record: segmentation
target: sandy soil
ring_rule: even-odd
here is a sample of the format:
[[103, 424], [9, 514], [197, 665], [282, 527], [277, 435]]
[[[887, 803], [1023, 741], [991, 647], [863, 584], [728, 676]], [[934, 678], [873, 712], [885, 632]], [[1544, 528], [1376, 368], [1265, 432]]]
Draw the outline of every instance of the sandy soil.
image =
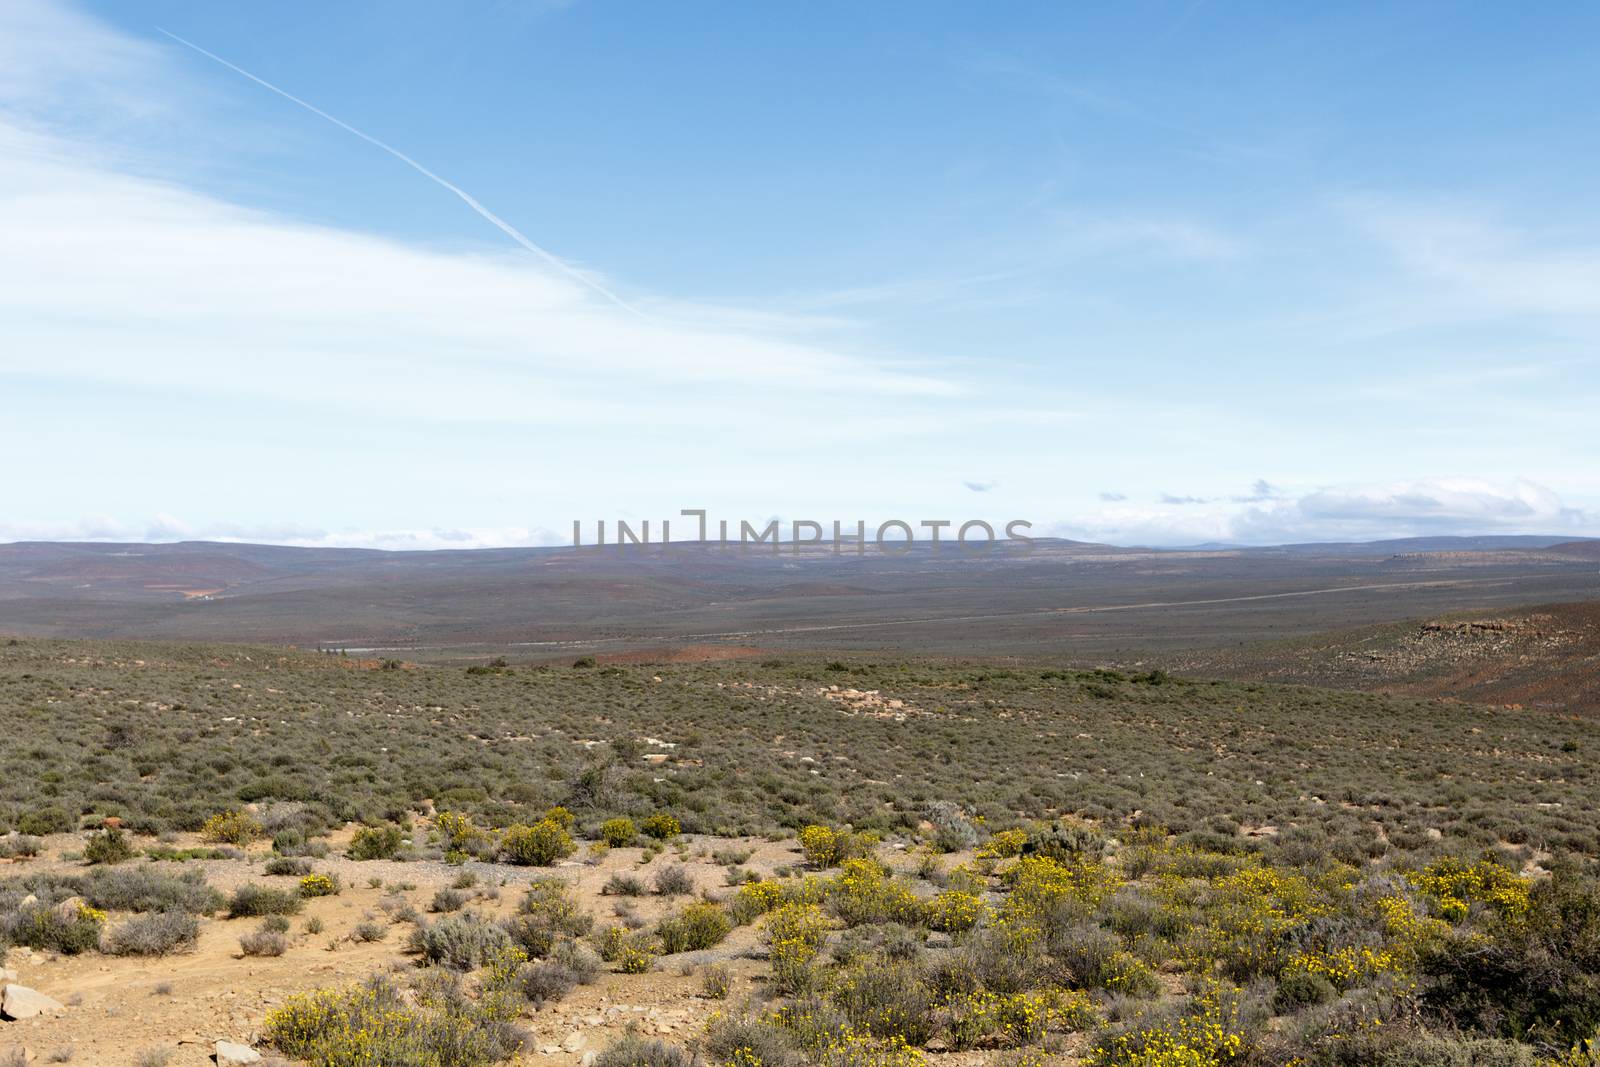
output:
[[[493, 916], [512, 913], [528, 880], [554, 873], [569, 881], [600, 926], [617, 921], [613, 909], [624, 901], [648, 921], [680, 908], [687, 898], [611, 898], [599, 892], [612, 873], [633, 872], [646, 880], [661, 866], [676, 862], [680, 851], [701, 892], [726, 896], [724, 869], [711, 860], [711, 848], [755, 850], [747, 866], [764, 874], [799, 862], [793, 842], [685, 838], [641, 869], [641, 848], [615, 849], [595, 863], [571, 860], [551, 870], [476, 863], [457, 868], [434, 862], [357, 862], [339, 857], [314, 862], [318, 871], [337, 873], [346, 886], [339, 896], [312, 899], [292, 921], [290, 949], [280, 958], [244, 957], [238, 939], [258, 927], [260, 919], [207, 919], [193, 952], [154, 959], [108, 957], [92, 952], [71, 958], [13, 948], [7, 963], [19, 982], [69, 1005], [58, 1017], [0, 1023], [0, 1055], [20, 1045], [44, 1062], [54, 1052], [72, 1050], [71, 1063], [120, 1067], [151, 1047], [172, 1050], [170, 1067], [192, 1067], [209, 1062], [216, 1039], [256, 1045], [265, 1015], [294, 993], [349, 984], [386, 969], [412, 970], [417, 962], [402, 951], [410, 925], [396, 922], [381, 943], [351, 941], [351, 928], [367, 918], [388, 922], [377, 902], [393, 891], [369, 883], [413, 885], [399, 894], [425, 912], [436, 890], [451, 885], [464, 869], [478, 875], [478, 891], [498, 892], [498, 900], [481, 897], [467, 906]], [[765, 964], [755, 959], [757, 933], [747, 926], [710, 952], [661, 957], [654, 972], [640, 976], [605, 973], [595, 985], [575, 989], [566, 999], [522, 1020], [534, 1037], [532, 1049], [517, 1062], [532, 1065], [575, 1065], [633, 1024], [649, 1034], [688, 1036], [725, 1003], [700, 997], [700, 975], [679, 973], [684, 965], [726, 960], [735, 977], [732, 1001], [749, 991]], [[246, 881], [292, 887], [295, 878], [264, 876], [260, 863], [267, 854], [258, 847], [247, 861], [191, 861], [180, 866], [203, 868], [211, 884], [226, 892]], [[81, 847], [81, 837], [65, 835], [47, 840], [46, 854], [34, 860], [0, 862], [0, 878], [36, 871], [82, 872], [83, 864], [61, 859], [61, 853]], [[319, 934], [305, 933], [306, 920], [316, 918], [324, 925]]]

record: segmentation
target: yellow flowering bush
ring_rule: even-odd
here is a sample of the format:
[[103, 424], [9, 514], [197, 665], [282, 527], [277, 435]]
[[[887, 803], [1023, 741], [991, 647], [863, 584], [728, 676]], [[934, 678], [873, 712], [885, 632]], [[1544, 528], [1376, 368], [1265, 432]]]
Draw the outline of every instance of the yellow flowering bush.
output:
[[396, 1063], [415, 1067], [458, 1067], [463, 1064], [488, 1064], [506, 1061], [516, 1052], [516, 1041], [498, 1021], [486, 1015], [476, 1002], [460, 997], [420, 997], [416, 1006], [408, 1005], [394, 985], [380, 979], [352, 989], [328, 990], [291, 996], [281, 1007], [269, 1013], [263, 1025], [264, 1041], [285, 1055], [321, 1067], [379, 1067]]
[[1159, 984], [1154, 972], [1142, 959], [1127, 950], [1117, 950], [1103, 960], [1096, 975], [1098, 987], [1111, 992], [1139, 995], [1151, 995], [1159, 989]]
[[1193, 1011], [1175, 1020], [1146, 1027], [1139, 1027], [1101, 1039], [1087, 1061], [1093, 1067], [1220, 1067], [1240, 1061], [1248, 1051], [1248, 1044], [1235, 999], [1213, 985], [1196, 997]]
[[300, 896], [307, 898], [335, 895], [341, 890], [338, 880], [328, 874], [314, 873], [301, 879], [298, 885], [297, 890]]
[[504, 1021], [512, 1021], [520, 1015], [528, 1000], [522, 985], [523, 970], [530, 960], [528, 953], [516, 945], [505, 945], [492, 950], [479, 975], [479, 1004], [487, 1017]]
[[803, 988], [809, 982], [811, 965], [818, 953], [827, 931], [827, 922], [820, 908], [814, 904], [790, 903], [779, 907], [767, 916], [764, 934], [768, 948], [774, 980], [781, 989], [792, 990]]
[[923, 1051], [909, 1045], [901, 1038], [877, 1039], [846, 1027], [816, 1051], [816, 1063], [821, 1067], [920, 1067], [927, 1062]]
[[1215, 880], [1207, 920], [1191, 950], [1191, 965], [1202, 972], [1215, 963], [1228, 977], [1241, 980], [1256, 976], [1279, 973], [1287, 956], [1287, 937], [1314, 918], [1333, 911], [1317, 886], [1302, 874], [1262, 866], [1249, 866]]
[[643, 821], [640, 827], [645, 834], [658, 840], [666, 840], [676, 836], [681, 833], [681, 826], [678, 819], [670, 814], [661, 811], [650, 816]]
[[617, 971], [626, 974], [637, 974], [646, 973], [652, 969], [656, 955], [653, 942], [641, 937], [629, 938], [616, 959]]
[[931, 929], [946, 932], [958, 932], [971, 929], [981, 921], [986, 909], [981, 900], [974, 894], [952, 889], [940, 893], [924, 903], [924, 921]]
[[226, 843], [241, 847], [262, 836], [264, 830], [261, 824], [244, 812], [229, 810], [212, 816], [206, 820], [200, 831], [201, 838], [207, 842]]
[[436, 813], [433, 823], [441, 848], [447, 853], [467, 854], [476, 852], [487, 846], [493, 837], [489, 832], [476, 826], [469, 815], [452, 811]]
[[1300, 974], [1317, 975], [1327, 979], [1337, 990], [1344, 991], [1383, 974], [1399, 973], [1403, 969], [1401, 957], [1391, 950], [1348, 946], [1326, 951], [1302, 951], [1291, 954], [1285, 962], [1282, 973], [1286, 975]]
[[798, 839], [807, 862], [819, 868], [830, 868], [869, 851], [875, 839], [872, 835], [854, 833], [844, 830], [837, 830], [826, 826], [813, 824], [805, 827], [799, 832]]
[[736, 922], [745, 923], [778, 907], [783, 901], [783, 887], [776, 881], [766, 880], [757, 882], [749, 882], [739, 887], [730, 905], [730, 910]]
[[506, 829], [499, 845], [503, 856], [515, 865], [549, 866], [575, 851], [576, 845], [569, 833], [558, 821], [547, 817], [532, 826], [515, 825]]
[[957, 1049], [969, 1049], [996, 1042], [1013, 1046], [1042, 1043], [1050, 1028], [1080, 1030], [1094, 1025], [1097, 1019], [1091, 999], [1083, 992], [1045, 989], [1020, 993], [1002, 994], [986, 991], [962, 994], [951, 998], [947, 1006], [952, 1045]]
[[1422, 871], [1411, 876], [1410, 880], [1429, 902], [1432, 909], [1442, 918], [1454, 923], [1465, 919], [1473, 905], [1484, 905], [1505, 920], [1515, 922], [1525, 917], [1530, 907], [1530, 883], [1489, 858], [1470, 864], [1456, 857], [1446, 857], [1431, 864]]
[[730, 913], [736, 923], [743, 924], [770, 912], [785, 903], [821, 903], [826, 897], [829, 884], [827, 879], [809, 877], [782, 881], [768, 880], [746, 883], [739, 888], [730, 904]]
[[601, 824], [600, 835], [605, 844], [615, 848], [625, 847], [632, 844], [637, 838], [637, 829], [632, 820], [626, 817], [618, 817], [607, 820]]
[[1018, 828], [996, 832], [977, 852], [979, 858], [1012, 858], [1018, 856], [1027, 842], [1028, 835], [1026, 830]]
[[1010, 890], [1003, 909], [1010, 918], [1037, 917], [1065, 903], [1086, 913], [1096, 908], [1117, 888], [1118, 882], [1114, 872], [1105, 865], [1092, 860], [1076, 860], [1064, 862], [1041, 856], [1023, 857], [1001, 877]]
[[[809, 1008], [786, 1004], [771, 1011], [761, 1020], [761, 1025], [780, 1031], [807, 1050], [808, 1063], [822, 1067], [920, 1067], [927, 1062], [924, 1053], [898, 1035], [879, 1037], [868, 1032], [823, 1016]], [[770, 1067], [754, 1048], [743, 1046], [735, 1049], [725, 1062], [731, 1067]]]
[[831, 885], [828, 895], [829, 906], [849, 926], [892, 921], [911, 924], [919, 921], [922, 915], [922, 904], [908, 886], [894, 878], [885, 866], [869, 858], [848, 860]]
[[1450, 926], [1441, 919], [1420, 915], [1410, 902], [1401, 895], [1388, 895], [1378, 899], [1375, 905], [1382, 927], [1398, 960], [1408, 966], [1412, 965], [1428, 946], [1436, 944], [1450, 932]]

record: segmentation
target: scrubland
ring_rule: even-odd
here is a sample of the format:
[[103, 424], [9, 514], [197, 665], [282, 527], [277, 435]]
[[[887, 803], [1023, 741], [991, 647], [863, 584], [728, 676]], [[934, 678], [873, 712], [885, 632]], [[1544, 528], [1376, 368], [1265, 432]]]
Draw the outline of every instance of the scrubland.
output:
[[23, 641], [0, 647], [0, 941], [14, 982], [56, 998], [61, 1010], [0, 1026], [0, 1063], [11, 1047], [54, 1062], [201, 1064], [223, 1038], [287, 1061], [334, 1065], [596, 1064], [755, 1067], [916, 1064], [1313, 1065], [1595, 1064], [1600, 1012], [1600, 906], [1594, 722], [1556, 714], [1125, 672], [801, 659], [699, 665], [428, 668], [254, 648]]

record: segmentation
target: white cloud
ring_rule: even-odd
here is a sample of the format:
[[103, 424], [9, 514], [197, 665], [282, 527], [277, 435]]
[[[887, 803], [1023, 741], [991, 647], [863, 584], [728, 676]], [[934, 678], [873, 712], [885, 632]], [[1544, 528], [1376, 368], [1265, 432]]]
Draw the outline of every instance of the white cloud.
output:
[[1567, 504], [1553, 491], [1524, 479], [1498, 483], [1472, 479], [1436, 479], [1379, 484], [1333, 486], [1294, 491], [1258, 482], [1253, 496], [1227, 499], [1165, 496], [1158, 507], [1114, 503], [1094, 513], [1057, 524], [1051, 531], [1060, 535], [1125, 544], [1177, 545], [1215, 542], [1262, 545], [1307, 541], [1370, 540], [1431, 535], [1535, 534], [1585, 536], [1594, 533], [1600, 518]]

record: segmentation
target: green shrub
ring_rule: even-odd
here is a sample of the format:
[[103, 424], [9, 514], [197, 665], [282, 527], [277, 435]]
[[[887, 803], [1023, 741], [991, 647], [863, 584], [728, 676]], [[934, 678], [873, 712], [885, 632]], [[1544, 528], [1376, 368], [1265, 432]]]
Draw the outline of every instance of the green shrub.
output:
[[683, 1049], [660, 1040], [627, 1035], [607, 1047], [595, 1061], [595, 1067], [694, 1067], [695, 1059], [690, 1053]]
[[311, 873], [313, 869], [313, 863], [308, 859], [298, 857], [274, 856], [263, 866], [264, 873], [270, 876], [281, 876], [302, 877]]
[[114, 911], [153, 912], [179, 910], [199, 915], [210, 914], [224, 905], [223, 895], [204, 881], [204, 871], [190, 870], [176, 876], [142, 866], [130, 868], [101, 868], [92, 871], [75, 885], [90, 904], [97, 908]]
[[602, 893], [606, 895], [633, 897], [645, 895], [646, 887], [643, 881], [636, 876], [620, 872], [612, 873], [602, 888]]
[[1297, 970], [1287, 972], [1279, 977], [1273, 999], [1273, 1007], [1281, 1014], [1291, 1014], [1303, 1008], [1328, 1002], [1338, 996], [1338, 991], [1329, 979], [1320, 974]]
[[553, 961], [544, 961], [527, 965], [522, 971], [520, 976], [522, 993], [538, 1010], [549, 1004], [560, 1001], [578, 984], [577, 975], [563, 964]]
[[87, 836], [84, 851], [85, 861], [92, 865], [113, 865], [124, 862], [134, 857], [137, 853], [123, 830], [116, 827], [109, 827]]
[[0, 837], [0, 859], [9, 859], [15, 857], [31, 858], [38, 855], [43, 846], [43, 842], [38, 837], [15, 833]]
[[394, 857], [402, 846], [403, 832], [399, 827], [388, 825], [379, 827], [361, 827], [356, 830], [347, 851], [348, 858], [359, 861], [368, 861], [389, 859]]
[[712, 964], [704, 969], [701, 974], [701, 995], [709, 999], [720, 1000], [726, 999], [731, 990], [733, 978], [730, 970], [725, 964]]
[[71, 956], [98, 947], [106, 916], [104, 912], [84, 904], [74, 906], [67, 902], [53, 907], [39, 904], [24, 907], [19, 911], [0, 915], [0, 944], [9, 943]]
[[122, 956], [158, 956], [192, 949], [197, 941], [200, 923], [194, 916], [182, 911], [171, 911], [137, 916], [106, 932], [102, 938], [101, 949], [108, 954]]
[[501, 924], [512, 939], [529, 957], [542, 958], [550, 954], [556, 945], [564, 939], [583, 936], [592, 929], [593, 920], [573, 896], [567, 884], [559, 878], [549, 877], [534, 880], [519, 904], [517, 913]]
[[1079, 822], [1057, 822], [1044, 827], [1039, 827], [1030, 831], [1021, 849], [1021, 855], [1042, 857], [1066, 865], [1083, 858], [1097, 859], [1106, 851], [1108, 840], [1104, 832], [1097, 827]]
[[436, 891], [429, 906], [429, 910], [436, 913], [450, 913], [461, 910], [471, 897], [467, 892], [449, 887], [443, 887]]
[[39, 837], [53, 834], [70, 833], [74, 828], [73, 817], [60, 807], [50, 806], [27, 811], [17, 819], [16, 828], [19, 833], [26, 836]]
[[494, 955], [511, 947], [512, 939], [501, 927], [471, 912], [448, 915], [414, 931], [413, 942], [428, 963], [447, 967], [460, 971], [469, 971], [483, 964]]
[[864, 959], [843, 969], [830, 982], [830, 999], [856, 1030], [881, 1038], [900, 1038], [913, 1045], [924, 1045], [935, 1033], [935, 998], [916, 964], [878, 959]]
[[663, 920], [658, 924], [656, 933], [663, 953], [668, 954], [709, 949], [724, 940], [734, 927], [724, 908], [712, 903], [691, 904], [677, 915]]
[[758, 1064], [762, 1067], [810, 1067], [815, 1062], [799, 1046], [794, 1033], [763, 1021], [737, 1016], [718, 1015], [708, 1024], [703, 1041], [703, 1050], [714, 1064]]
[[672, 864], [657, 870], [653, 880], [656, 892], [664, 896], [692, 895], [695, 889], [695, 884], [692, 876], [686, 867], [680, 864]]
[[297, 894], [282, 889], [254, 884], [246, 884], [237, 888], [229, 900], [228, 918], [250, 917], [268, 915], [296, 915], [302, 908], [301, 898]]

